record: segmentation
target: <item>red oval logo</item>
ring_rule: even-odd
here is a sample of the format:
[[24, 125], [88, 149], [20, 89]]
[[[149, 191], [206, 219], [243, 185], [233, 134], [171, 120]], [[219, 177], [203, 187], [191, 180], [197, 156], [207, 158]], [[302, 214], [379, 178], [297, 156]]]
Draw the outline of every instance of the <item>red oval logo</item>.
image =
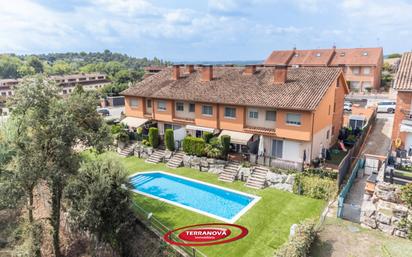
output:
[[206, 224], [199, 224], [187, 226], [175, 229], [166, 233], [163, 238], [167, 242], [171, 244], [182, 246], [207, 246], [232, 242], [240, 239], [244, 237], [248, 234], [248, 230], [244, 227], [239, 225], [234, 224], [218, 223], [208, 223]]
[[199, 228], [195, 229], [189, 229], [179, 233], [178, 237], [182, 240], [186, 241], [197, 242], [201, 242], [214, 241], [222, 239], [228, 237], [231, 233], [231, 231], [227, 228]]

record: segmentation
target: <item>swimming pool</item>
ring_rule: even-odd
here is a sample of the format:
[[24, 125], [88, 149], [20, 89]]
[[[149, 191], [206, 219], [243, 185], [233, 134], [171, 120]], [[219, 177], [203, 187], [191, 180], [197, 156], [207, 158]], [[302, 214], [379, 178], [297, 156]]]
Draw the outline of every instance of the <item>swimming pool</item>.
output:
[[225, 188], [195, 180], [161, 171], [155, 171], [151, 172], [143, 172], [130, 176], [130, 181], [134, 188], [133, 191], [140, 194], [166, 202], [211, 217], [230, 223], [234, 223], [237, 219], [253, 206], [261, 198], [256, 196]]

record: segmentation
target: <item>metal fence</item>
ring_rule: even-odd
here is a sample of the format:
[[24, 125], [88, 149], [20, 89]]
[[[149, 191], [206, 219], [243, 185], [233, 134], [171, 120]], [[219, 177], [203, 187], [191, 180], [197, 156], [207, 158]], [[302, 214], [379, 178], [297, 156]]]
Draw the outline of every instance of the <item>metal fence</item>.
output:
[[[140, 206], [133, 202], [135, 208], [135, 212], [139, 218], [143, 223], [163, 240], [163, 235], [174, 229], [168, 227], [161, 222], [153, 216], [153, 214], [147, 211]], [[171, 245], [174, 249], [180, 253], [185, 256], [192, 257], [206, 257], [208, 256], [197, 249], [193, 247], [185, 246], [181, 246]], [[172, 233], [171, 239], [176, 242], [184, 242], [179, 238]]]
[[340, 193], [338, 197], [338, 206], [337, 217], [342, 218], [343, 214], [344, 203], [347, 195], [351, 188], [360, 169], [363, 168], [365, 161], [364, 159], [359, 159], [356, 163], [352, 171], [352, 173], [343, 189]]
[[362, 129], [362, 134], [357, 141], [354, 146], [350, 149], [345, 157], [341, 162], [338, 167], [339, 174], [338, 177], [338, 185], [340, 189], [340, 187], [347, 176], [347, 175], [350, 170], [352, 165], [356, 160], [365, 141], [367, 136], [375, 123], [376, 115], [376, 111], [375, 111], [368, 121], [368, 122]]

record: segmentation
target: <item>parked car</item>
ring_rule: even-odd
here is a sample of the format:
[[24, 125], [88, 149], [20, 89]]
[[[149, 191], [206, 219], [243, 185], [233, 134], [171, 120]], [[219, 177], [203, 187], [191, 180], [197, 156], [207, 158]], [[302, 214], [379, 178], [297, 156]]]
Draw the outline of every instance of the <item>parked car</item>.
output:
[[390, 113], [394, 113], [396, 108], [396, 102], [394, 101], [382, 101], [384, 102], [379, 102], [377, 106], [377, 112], [383, 112]]
[[110, 111], [107, 109], [101, 109], [97, 110], [98, 113], [103, 116], [109, 116], [110, 115]]

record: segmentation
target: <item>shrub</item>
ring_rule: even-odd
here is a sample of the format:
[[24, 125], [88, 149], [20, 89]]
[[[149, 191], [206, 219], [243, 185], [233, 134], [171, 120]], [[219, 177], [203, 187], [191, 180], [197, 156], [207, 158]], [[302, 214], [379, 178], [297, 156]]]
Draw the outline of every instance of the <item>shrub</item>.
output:
[[127, 131], [123, 129], [121, 129], [116, 135], [116, 139], [120, 142], [128, 143], [129, 141], [129, 135]]
[[150, 146], [150, 144], [148, 140], [144, 139], [143, 141], [142, 139], [142, 144], [146, 146]]
[[407, 184], [401, 188], [401, 200], [410, 208], [412, 208], [412, 183], [409, 183]]
[[149, 142], [152, 147], [157, 148], [159, 144], [159, 133], [158, 128], [151, 127], [150, 129], [149, 127]]
[[310, 248], [316, 237], [315, 220], [307, 220], [300, 224], [296, 227], [295, 234], [291, 237], [289, 241], [282, 245], [278, 250], [275, 255], [277, 257], [303, 257], [308, 255]]
[[306, 169], [302, 172], [307, 175], [312, 175], [317, 176], [321, 178], [328, 178], [336, 180], [338, 176], [338, 173], [330, 170], [318, 169]]
[[165, 144], [167, 149], [171, 151], [173, 151], [175, 150], [174, 137], [174, 133], [173, 129], [166, 129], [165, 134]]
[[226, 157], [229, 152], [230, 146], [230, 140], [231, 140], [230, 136], [226, 135], [222, 135], [224, 136], [221, 136], [222, 152], [222, 156], [225, 157]]
[[335, 196], [338, 190], [336, 181], [326, 178], [322, 178], [315, 176], [310, 176], [303, 174], [297, 174], [294, 181], [293, 190], [294, 193], [304, 195], [312, 198], [319, 199], [328, 200]]
[[187, 136], [183, 141], [183, 151], [188, 154], [190, 155], [203, 156], [205, 153], [205, 148], [206, 144], [203, 138], [197, 138], [189, 136]]
[[207, 144], [205, 148], [205, 152], [208, 157], [213, 158], [218, 158], [220, 157], [222, 153], [220, 148], [214, 147], [213, 145], [209, 144]]
[[206, 143], [210, 143], [210, 141], [213, 137], [213, 133], [209, 132], [203, 132], [203, 136], [202, 137]]

